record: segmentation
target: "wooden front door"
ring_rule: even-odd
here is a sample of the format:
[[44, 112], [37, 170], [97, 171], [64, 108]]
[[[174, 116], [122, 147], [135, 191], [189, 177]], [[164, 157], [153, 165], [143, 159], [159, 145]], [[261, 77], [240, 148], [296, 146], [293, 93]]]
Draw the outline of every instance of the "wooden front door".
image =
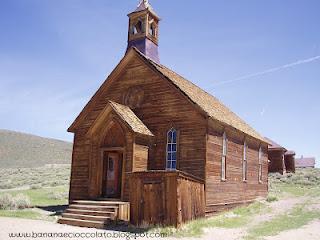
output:
[[122, 161], [122, 154], [117, 152], [105, 152], [104, 155], [104, 168], [103, 193], [103, 197], [112, 198], [121, 198], [121, 193]]

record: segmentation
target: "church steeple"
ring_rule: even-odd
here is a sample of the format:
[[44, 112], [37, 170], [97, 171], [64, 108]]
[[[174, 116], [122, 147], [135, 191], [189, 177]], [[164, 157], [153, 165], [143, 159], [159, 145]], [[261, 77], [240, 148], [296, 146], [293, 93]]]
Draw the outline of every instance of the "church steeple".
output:
[[129, 20], [128, 43], [127, 52], [131, 47], [135, 47], [148, 57], [155, 61], [159, 63], [158, 42], [159, 33], [158, 28], [160, 19], [156, 13], [153, 10], [148, 0], [140, 0], [139, 4], [134, 12], [128, 14]]

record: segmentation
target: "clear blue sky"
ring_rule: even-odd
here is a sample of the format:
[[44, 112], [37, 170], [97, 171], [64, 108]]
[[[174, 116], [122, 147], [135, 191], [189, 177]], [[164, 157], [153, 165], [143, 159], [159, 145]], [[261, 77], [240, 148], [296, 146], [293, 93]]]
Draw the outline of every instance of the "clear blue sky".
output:
[[[271, 138], [288, 148], [296, 151], [298, 155], [315, 156], [320, 160], [320, 58], [300, 62], [320, 55], [320, 1], [316, 0], [264, 0], [197, 1], [185, 0], [151, 0], [152, 5], [162, 18], [160, 29], [160, 54], [162, 64], [167, 65], [217, 97], [262, 134]], [[73, 136], [65, 131], [86, 103], [123, 56], [126, 48], [128, 19], [126, 15], [136, 7], [138, 0], [113, 1], [109, 0], [0, 0], [0, 128], [26, 132], [48, 137], [71, 140]], [[272, 69], [269, 73], [254, 75]], [[241, 77], [254, 74], [248, 78]]]

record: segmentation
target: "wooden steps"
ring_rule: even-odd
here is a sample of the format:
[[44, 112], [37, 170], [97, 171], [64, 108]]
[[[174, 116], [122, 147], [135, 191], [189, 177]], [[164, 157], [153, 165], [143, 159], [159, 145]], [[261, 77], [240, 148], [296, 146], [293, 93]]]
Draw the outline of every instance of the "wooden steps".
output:
[[64, 212], [63, 217], [66, 218], [72, 219], [70, 218], [84, 220], [95, 221], [99, 221], [106, 222], [112, 219], [111, 218], [110, 216], [99, 216], [89, 215], [85, 215], [69, 213], [65, 213]]
[[95, 201], [91, 200], [78, 200], [72, 202], [66, 210], [58, 221], [58, 223], [63, 224], [82, 227], [95, 228], [103, 229], [112, 221], [129, 221], [130, 205], [128, 202], [116, 201], [99, 200]]
[[81, 227], [94, 228], [102, 229], [105, 227], [106, 223], [102, 221], [97, 221], [83, 220], [71, 218], [67, 218], [63, 217], [58, 220], [58, 223], [62, 224], [66, 224], [68, 225]]

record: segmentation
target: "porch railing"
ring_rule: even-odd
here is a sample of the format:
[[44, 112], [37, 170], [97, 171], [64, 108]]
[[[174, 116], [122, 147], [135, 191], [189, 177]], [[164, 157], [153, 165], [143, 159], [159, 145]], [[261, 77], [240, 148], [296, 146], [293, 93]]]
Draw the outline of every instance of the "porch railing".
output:
[[191, 220], [205, 216], [205, 200], [204, 181], [184, 172], [178, 171], [146, 171], [144, 172], [135, 172], [130, 174], [130, 205], [131, 213], [130, 215], [131, 223], [138, 226], [159, 225], [170, 225], [178, 227], [183, 223]]

